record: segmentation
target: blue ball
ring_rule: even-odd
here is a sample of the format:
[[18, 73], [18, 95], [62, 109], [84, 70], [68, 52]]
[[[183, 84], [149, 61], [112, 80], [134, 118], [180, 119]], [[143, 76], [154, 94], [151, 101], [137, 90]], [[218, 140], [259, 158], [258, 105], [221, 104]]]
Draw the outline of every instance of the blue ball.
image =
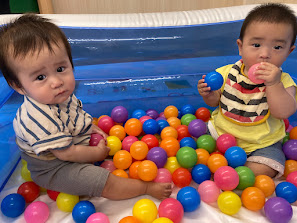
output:
[[228, 165], [234, 168], [238, 167], [239, 166], [244, 166], [247, 160], [247, 156], [245, 151], [240, 147], [236, 146], [231, 146], [233, 147], [228, 148], [225, 153], [224, 155], [228, 162]]
[[224, 80], [221, 74], [217, 72], [213, 71], [213, 72], [208, 73], [205, 78], [205, 83], [207, 83], [208, 87], [212, 88], [211, 89], [211, 91], [214, 91], [220, 89], [222, 87]]
[[15, 193], [7, 195], [2, 201], [1, 204], [1, 210], [4, 215], [8, 217], [15, 218], [19, 216], [24, 212], [26, 203], [24, 198], [22, 195]]
[[189, 137], [186, 137], [182, 138], [180, 142], [180, 146], [181, 148], [184, 147], [190, 147], [194, 149], [198, 148], [197, 147], [197, 144], [195, 140], [193, 138]]
[[138, 110], [134, 110], [132, 114], [132, 118], [140, 119], [142, 117], [147, 115], [145, 111], [141, 109], [136, 109]]
[[181, 116], [185, 115], [186, 114], [195, 114], [196, 110], [195, 110], [194, 106], [191, 105], [191, 104], [187, 104], [183, 106], [180, 111], [181, 112]]
[[156, 120], [152, 119], [149, 119], [144, 122], [142, 127], [144, 132], [147, 134], [151, 134], [153, 135], [158, 133], [160, 128]]
[[285, 199], [290, 203], [294, 203], [297, 199], [297, 189], [295, 185], [289, 182], [281, 182], [276, 186], [275, 191], [277, 197], [281, 197]]
[[201, 202], [201, 199], [199, 194], [197, 190], [194, 188], [190, 186], [187, 186], [180, 189], [177, 194], [177, 200], [181, 203], [183, 207], [185, 212], [191, 212], [196, 210], [199, 206]]
[[197, 184], [201, 184], [202, 182], [206, 180], [210, 180], [211, 178], [211, 173], [210, 168], [203, 164], [198, 164], [193, 167], [191, 172], [192, 178]]
[[85, 223], [90, 215], [97, 212], [96, 211], [95, 206], [89, 201], [88, 201], [84, 200], [86, 201], [81, 201], [76, 204], [72, 211], [72, 215], [73, 219], [76, 223]]
[[168, 122], [165, 120], [160, 119], [160, 120], [157, 121], [157, 122], [159, 126], [159, 132], [157, 133], [161, 133], [161, 132], [165, 127], [170, 126]]

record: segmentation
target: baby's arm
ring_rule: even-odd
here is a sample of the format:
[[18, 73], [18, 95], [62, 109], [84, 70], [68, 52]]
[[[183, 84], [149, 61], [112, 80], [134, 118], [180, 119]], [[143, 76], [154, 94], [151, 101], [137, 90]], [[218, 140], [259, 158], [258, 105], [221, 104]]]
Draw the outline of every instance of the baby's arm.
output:
[[212, 107], [215, 107], [219, 105], [220, 95], [221, 97], [221, 91], [220, 89], [215, 91], [211, 91], [210, 87], [207, 86], [207, 83], [205, 83], [205, 76], [207, 75], [203, 75], [202, 77], [203, 78], [198, 81], [198, 85], [197, 86], [199, 94], [201, 95], [203, 99], [206, 104]]

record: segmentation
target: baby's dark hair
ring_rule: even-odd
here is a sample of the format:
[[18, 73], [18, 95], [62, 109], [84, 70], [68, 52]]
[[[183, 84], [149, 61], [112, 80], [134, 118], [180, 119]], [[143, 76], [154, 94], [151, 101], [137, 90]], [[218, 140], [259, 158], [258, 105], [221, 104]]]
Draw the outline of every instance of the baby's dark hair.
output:
[[288, 24], [292, 26], [293, 35], [291, 45], [292, 47], [295, 43], [297, 31], [297, 22], [296, 17], [293, 11], [286, 5], [278, 3], [265, 3], [267, 4], [262, 4], [256, 7], [250, 11], [245, 19], [241, 28], [239, 39], [243, 41], [244, 36], [247, 28], [251, 23], [256, 22], [265, 22], [279, 24], [279, 23]]
[[73, 63], [72, 59], [71, 48], [66, 36], [63, 32], [57, 25], [53, 24], [50, 20], [34, 14], [25, 14], [20, 17], [7, 24], [0, 27], [0, 69], [8, 84], [15, 87], [22, 88], [22, 86], [17, 77], [17, 76], [8, 62], [8, 56], [15, 58], [23, 58], [30, 53], [39, 52], [46, 46], [53, 53], [53, 44], [57, 46], [62, 42], [66, 50], [70, 61], [73, 68]]

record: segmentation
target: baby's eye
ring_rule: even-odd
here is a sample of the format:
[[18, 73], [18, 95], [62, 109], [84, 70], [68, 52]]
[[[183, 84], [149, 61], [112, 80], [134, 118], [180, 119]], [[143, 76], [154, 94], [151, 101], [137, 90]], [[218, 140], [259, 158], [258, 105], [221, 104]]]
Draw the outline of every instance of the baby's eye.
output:
[[36, 79], [41, 81], [42, 80], [43, 80], [47, 77], [44, 75], [39, 75], [39, 77], [38, 75]]
[[273, 48], [277, 50], [282, 49], [282, 46], [276, 46]]
[[65, 69], [65, 67], [58, 67], [57, 70], [57, 72], [63, 72]]
[[253, 47], [260, 47], [260, 44], [256, 43], [251, 45], [255, 46]]

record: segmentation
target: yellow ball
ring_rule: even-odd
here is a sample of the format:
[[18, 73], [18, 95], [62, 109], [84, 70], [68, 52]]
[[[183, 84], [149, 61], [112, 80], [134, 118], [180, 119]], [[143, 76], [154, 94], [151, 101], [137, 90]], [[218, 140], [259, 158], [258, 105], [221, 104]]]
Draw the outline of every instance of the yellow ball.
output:
[[31, 177], [31, 174], [27, 167], [27, 165], [23, 165], [21, 169], [21, 174], [22, 178], [26, 181], [33, 181]]
[[157, 206], [155, 204], [152, 200], [148, 199], [142, 199], [138, 201], [137, 201], [133, 207], [132, 214], [133, 212], [133, 216], [140, 220], [143, 223], [151, 223], [157, 218], [158, 212]]
[[121, 150], [122, 146], [121, 140], [118, 137], [114, 136], [108, 136], [106, 140], [107, 140], [107, 145], [110, 149], [109, 155], [112, 156], [118, 151]]
[[157, 219], [152, 222], [153, 223], [175, 223], [173, 221], [169, 219], [164, 217], [161, 217]]
[[219, 209], [224, 213], [228, 215], [233, 215], [237, 213], [240, 209], [242, 205], [240, 197], [235, 193], [231, 191], [223, 191], [219, 196], [217, 201]]
[[79, 196], [75, 195], [72, 195], [60, 192], [56, 200], [57, 206], [61, 211], [68, 212], [72, 212], [72, 211], [74, 207], [79, 201]]
[[177, 169], [181, 167], [177, 160], [178, 159], [174, 156], [172, 157], [168, 157], [166, 164], [165, 163], [164, 168], [168, 169], [169, 170], [172, 175], [173, 173], [176, 169]]

